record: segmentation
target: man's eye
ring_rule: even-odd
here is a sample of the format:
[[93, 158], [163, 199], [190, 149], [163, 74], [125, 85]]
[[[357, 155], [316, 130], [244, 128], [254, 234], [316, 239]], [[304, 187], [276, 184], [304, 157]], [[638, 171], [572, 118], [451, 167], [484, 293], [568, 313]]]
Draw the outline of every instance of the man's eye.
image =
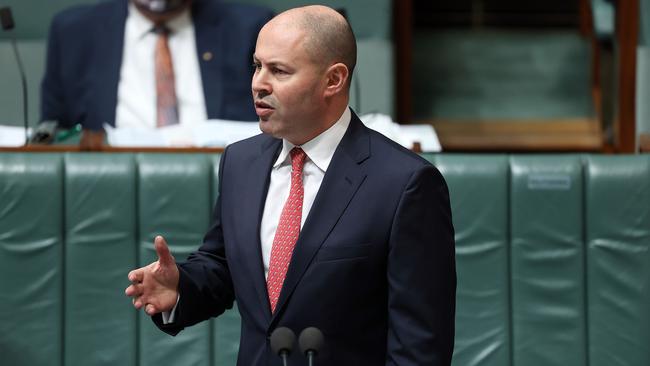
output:
[[261, 67], [262, 66], [258, 63], [253, 63], [252, 66], [254, 70], [259, 70]]
[[275, 68], [273, 70], [274, 75], [275, 74], [283, 75], [288, 73], [287, 72], [281, 69]]

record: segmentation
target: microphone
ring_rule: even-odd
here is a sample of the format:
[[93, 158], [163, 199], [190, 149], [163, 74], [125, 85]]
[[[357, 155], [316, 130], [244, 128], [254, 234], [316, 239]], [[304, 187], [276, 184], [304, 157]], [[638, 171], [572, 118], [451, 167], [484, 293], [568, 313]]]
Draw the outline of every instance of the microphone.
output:
[[[11, 32], [11, 41], [14, 53], [18, 66], [22, 84], [23, 104], [24, 125], [25, 131], [25, 145], [29, 143], [28, 136], [28, 105], [27, 84], [23, 65], [17, 47], [15, 34]], [[0, 21], [3, 31], [11, 31], [15, 26], [10, 7], [4, 7], [0, 9]]]
[[295, 341], [295, 333], [290, 329], [286, 327], [279, 327], [274, 330], [271, 335], [270, 340], [270, 344], [273, 352], [282, 358], [284, 366], [287, 366], [287, 359], [291, 352]]
[[314, 327], [309, 327], [304, 329], [301, 333], [299, 337], [299, 343], [301, 351], [305, 354], [308, 359], [309, 366], [313, 366], [314, 358], [317, 355], [324, 343], [324, 335], [318, 328]]

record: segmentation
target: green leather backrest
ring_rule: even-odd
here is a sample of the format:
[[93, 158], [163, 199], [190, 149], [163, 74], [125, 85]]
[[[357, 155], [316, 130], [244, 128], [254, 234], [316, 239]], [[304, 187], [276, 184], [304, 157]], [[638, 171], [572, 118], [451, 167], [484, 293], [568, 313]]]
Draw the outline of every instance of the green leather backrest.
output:
[[[211, 197], [213, 192], [211, 166], [209, 159], [203, 155], [180, 155], [160, 154], [138, 156], [139, 179], [138, 190], [139, 233], [138, 237], [139, 257], [139, 265], [143, 266], [155, 260], [153, 242], [155, 235], [162, 235], [168, 240], [171, 250], [177, 258], [183, 258], [196, 248], [208, 226], [212, 204]], [[189, 364], [194, 365], [210, 365], [210, 358], [206, 357], [211, 350], [210, 337], [212, 322], [205, 322], [184, 331], [173, 338], [159, 331], [152, 323], [147, 315], [141, 312], [140, 321], [140, 345], [139, 364], [148, 366]]]
[[39, 154], [0, 154], [0, 362], [4, 365], [61, 365], [63, 342], [63, 275], [64, 269], [63, 246], [63, 165], [61, 155]]
[[138, 227], [137, 172], [134, 157], [130, 154], [71, 154], [64, 157], [65, 167], [64, 214], [65, 252], [65, 312], [64, 316], [65, 344], [65, 365], [89, 365], [106, 364], [130, 366], [136, 365], [137, 345], [136, 339], [137, 331], [136, 315], [128, 301], [124, 302], [125, 274], [138, 265], [137, 240]]
[[581, 160], [579, 156], [515, 156], [510, 159], [510, 222], [511, 232], [510, 245], [511, 267], [513, 365], [568, 365], [581, 366], [586, 365], [585, 303], [583, 219], [583, 181]]
[[[212, 352], [212, 365], [235, 365], [237, 360], [240, 335], [240, 319], [236, 304], [232, 309], [228, 310], [214, 321], [215, 325], [213, 329], [213, 334], [214, 340]], [[220, 155], [214, 155], [211, 160], [213, 175], [213, 181], [218, 183], [218, 179]], [[213, 184], [212, 198], [214, 202], [218, 196], [219, 184]]]
[[[650, 357], [650, 155], [629, 156], [440, 154], [424, 156], [437, 165], [449, 184], [457, 244], [456, 252], [458, 277], [455, 366], [649, 365]], [[175, 338], [158, 331], [145, 314], [138, 315], [124, 295], [128, 270], [154, 260], [153, 237], [159, 234], [167, 238], [178, 260], [197, 247], [209, 224], [210, 210], [218, 192], [219, 155], [187, 154], [41, 154], [1, 153], [0, 160], [0, 364], [21, 366], [116, 365], [235, 365], [240, 334], [238, 313], [234, 308], [217, 319], [187, 329]]]
[[456, 339], [453, 360], [453, 365], [464, 366], [484, 365], [488, 362], [493, 365], [510, 365], [510, 323], [509, 312], [508, 222], [508, 160], [506, 156], [449, 155], [437, 155], [432, 161], [439, 169], [444, 176], [449, 186], [453, 217], [456, 234], [456, 255], [458, 280], [456, 318]]
[[588, 300], [589, 334], [589, 352], [590, 364], [594, 366], [625, 365], [650, 365], [650, 154], [639, 157], [603, 156], [590, 156], [585, 174], [587, 180], [586, 195], [587, 269], [586, 273]]

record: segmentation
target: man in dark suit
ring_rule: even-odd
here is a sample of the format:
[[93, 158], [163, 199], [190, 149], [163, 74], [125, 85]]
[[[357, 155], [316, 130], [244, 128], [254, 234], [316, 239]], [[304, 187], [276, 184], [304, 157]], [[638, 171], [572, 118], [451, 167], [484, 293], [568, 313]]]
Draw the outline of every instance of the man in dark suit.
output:
[[249, 5], [223, 3], [219, 0], [111, 0], [94, 4], [81, 5], [63, 11], [54, 18], [49, 34], [46, 69], [42, 85], [41, 120], [54, 120], [64, 127], [70, 127], [80, 122], [85, 129], [100, 131], [105, 123], [113, 126], [123, 124], [129, 126], [150, 124], [155, 128], [156, 114], [156, 85], [154, 81], [154, 50], [156, 34], [152, 31], [157, 25], [169, 29], [169, 48], [175, 65], [177, 106], [181, 122], [199, 122], [206, 119], [221, 119], [251, 121], [257, 119], [249, 100], [249, 89], [251, 73], [250, 60], [259, 28], [272, 16], [271, 10]]
[[[252, 82], [254, 101], [264, 134], [230, 145], [222, 155], [219, 173], [219, 197], [214, 210], [214, 221], [200, 248], [177, 266], [162, 236], [156, 237], [155, 246], [160, 260], [129, 273], [130, 286], [125, 291], [137, 309], [144, 308], [162, 330], [173, 335], [184, 328], [220, 314], [236, 300], [243, 321], [238, 365], [281, 365], [280, 358], [271, 351], [269, 337], [275, 328], [285, 326], [297, 332], [312, 325], [323, 331], [326, 344], [317, 357], [319, 365], [450, 365], [453, 347], [456, 280], [454, 254], [454, 236], [447, 185], [439, 172], [430, 163], [380, 134], [366, 128], [348, 106], [350, 77], [356, 63], [356, 44], [351, 29], [343, 17], [328, 7], [312, 6], [284, 11], [264, 26], [258, 37], [254, 58], [256, 69]], [[305, 364], [304, 358], [296, 352], [290, 358], [291, 365]]]

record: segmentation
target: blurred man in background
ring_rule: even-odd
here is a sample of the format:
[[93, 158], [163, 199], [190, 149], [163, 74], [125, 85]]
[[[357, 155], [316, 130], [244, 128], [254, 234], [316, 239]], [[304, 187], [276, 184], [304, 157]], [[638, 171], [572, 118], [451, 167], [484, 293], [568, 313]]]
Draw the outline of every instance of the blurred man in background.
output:
[[60, 13], [53, 20], [49, 34], [46, 70], [42, 83], [41, 120], [57, 121], [64, 128], [80, 123], [85, 130], [101, 131], [105, 123], [115, 127], [154, 127], [201, 122], [210, 119], [221, 119], [251, 121], [256, 119], [249, 92], [251, 72], [250, 63], [258, 31], [272, 15], [270, 10], [250, 5], [222, 3], [218, 0], [111, 0], [95, 4], [75, 6]]

